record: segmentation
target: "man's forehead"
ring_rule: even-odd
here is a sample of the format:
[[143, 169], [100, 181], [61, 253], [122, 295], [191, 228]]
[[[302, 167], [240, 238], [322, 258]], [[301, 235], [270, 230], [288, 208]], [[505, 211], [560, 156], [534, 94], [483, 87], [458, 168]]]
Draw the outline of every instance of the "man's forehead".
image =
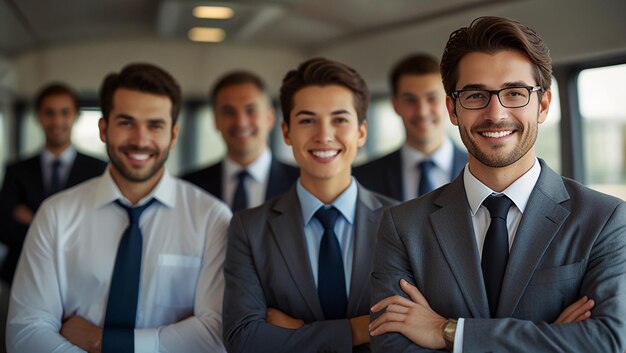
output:
[[498, 87], [508, 86], [511, 82], [523, 83], [527, 85], [536, 85], [532, 63], [526, 54], [516, 50], [502, 50], [493, 53], [475, 52], [467, 54], [459, 61], [458, 68], [458, 72], [457, 89], [469, 85], [473, 86]]

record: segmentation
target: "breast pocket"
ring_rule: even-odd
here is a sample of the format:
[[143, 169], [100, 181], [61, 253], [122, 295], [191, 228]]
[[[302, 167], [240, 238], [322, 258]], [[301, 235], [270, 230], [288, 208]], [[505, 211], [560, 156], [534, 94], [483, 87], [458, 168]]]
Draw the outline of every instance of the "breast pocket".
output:
[[160, 254], [158, 260], [157, 279], [158, 283], [157, 304], [167, 307], [178, 308], [193, 308], [195, 292], [199, 274], [201, 263], [200, 257], [188, 256], [172, 254]]
[[585, 262], [584, 260], [578, 262], [566, 265], [542, 269], [535, 272], [530, 282], [531, 286], [547, 284], [557, 284], [558, 282], [572, 280], [578, 278], [581, 274]]

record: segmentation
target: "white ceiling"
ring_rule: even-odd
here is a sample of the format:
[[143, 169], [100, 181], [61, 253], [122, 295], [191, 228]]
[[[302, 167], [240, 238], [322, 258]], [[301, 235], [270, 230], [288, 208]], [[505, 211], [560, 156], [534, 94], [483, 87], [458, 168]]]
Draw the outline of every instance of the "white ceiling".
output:
[[[339, 43], [362, 39], [385, 30], [391, 30], [497, 4], [509, 2], [519, 2], [524, 0], [248, 0], [226, 1], [150, 0], [0, 0], [0, 53], [9, 56], [15, 56], [32, 50], [75, 42], [137, 38], [155, 39], [164, 38], [184, 39], [188, 30], [195, 26], [216, 26], [226, 29], [226, 42], [234, 43], [277, 46], [305, 52], [314, 52]], [[190, 12], [196, 5], [225, 5], [235, 9], [235, 16], [227, 20], [203, 20], [194, 18]]]

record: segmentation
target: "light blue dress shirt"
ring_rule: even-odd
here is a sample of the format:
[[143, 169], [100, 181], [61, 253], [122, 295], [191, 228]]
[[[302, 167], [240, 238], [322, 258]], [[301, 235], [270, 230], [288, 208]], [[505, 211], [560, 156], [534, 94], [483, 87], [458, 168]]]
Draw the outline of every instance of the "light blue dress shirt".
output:
[[[335, 224], [334, 230], [341, 248], [344, 267], [346, 286], [346, 292], [349, 297], [350, 293], [350, 283], [353, 264], [354, 246], [354, 224], [358, 189], [354, 178], [346, 190], [336, 198], [332, 205], [340, 212], [341, 216], [337, 220]], [[318, 261], [320, 245], [324, 230], [322, 225], [314, 216], [318, 209], [325, 205], [321, 201], [303, 187], [299, 179], [296, 188], [296, 189], [303, 219], [305, 239], [312, 271], [316, 287], [318, 283]]]

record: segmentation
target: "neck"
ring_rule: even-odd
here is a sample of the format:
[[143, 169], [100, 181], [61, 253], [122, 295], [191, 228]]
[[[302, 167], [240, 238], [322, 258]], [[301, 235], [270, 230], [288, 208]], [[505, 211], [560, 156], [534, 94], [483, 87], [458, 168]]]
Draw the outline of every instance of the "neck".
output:
[[494, 191], [499, 192], [503, 191], [532, 168], [536, 159], [533, 149], [518, 161], [508, 166], [499, 168], [489, 167], [481, 163], [474, 157], [470, 154], [468, 158], [469, 168], [470, 172], [480, 181]]
[[420, 141], [411, 140], [407, 139], [406, 144], [411, 148], [427, 156], [430, 156], [443, 145], [444, 139], [443, 137], [433, 139]]
[[349, 174], [347, 178], [315, 179], [311, 179], [304, 175], [301, 175], [301, 182], [303, 187], [326, 205], [330, 204], [349, 187], [352, 179]]
[[240, 154], [233, 151], [228, 151], [227, 154], [229, 158], [240, 166], [246, 168], [260, 157], [264, 150], [264, 147], [262, 150], [246, 153]]
[[136, 205], [139, 201], [150, 193], [157, 185], [164, 173], [164, 168], [162, 167], [160, 171], [145, 181], [137, 182], [129, 180], [120, 173], [112, 166], [110, 166], [110, 172], [112, 177], [122, 194], [130, 201], [132, 205]]
[[45, 146], [46, 150], [47, 150], [56, 157], [59, 157], [66, 149], [70, 147], [71, 143], [68, 143], [60, 145], [56, 145], [46, 142]]

